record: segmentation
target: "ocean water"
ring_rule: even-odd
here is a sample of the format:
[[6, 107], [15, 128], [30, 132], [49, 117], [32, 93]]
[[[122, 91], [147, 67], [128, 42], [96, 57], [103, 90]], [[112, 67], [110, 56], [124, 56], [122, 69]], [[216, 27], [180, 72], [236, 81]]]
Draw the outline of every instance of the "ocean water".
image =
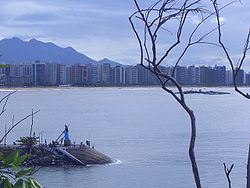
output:
[[[65, 124], [70, 124], [69, 128], [71, 140], [79, 143], [89, 139], [96, 149], [117, 160], [117, 163], [109, 165], [96, 165], [85, 167], [66, 166], [62, 167], [48, 167], [40, 169], [34, 176], [47, 188], [61, 188], [66, 187], [85, 188], [195, 188], [188, 152], [190, 132], [190, 121], [188, 116], [173, 98], [159, 88], [93, 88], [33, 89], [20, 89], [9, 99], [6, 111], [1, 118], [1, 136], [3, 132], [5, 123], [10, 127], [13, 113], [15, 122], [30, 113], [32, 109], [41, 111], [34, 118], [34, 129], [37, 134], [42, 131], [43, 137], [48, 142], [55, 139], [63, 130]], [[209, 90], [230, 91], [231, 95], [186, 95], [187, 102], [195, 112], [197, 123], [197, 140], [195, 149], [202, 185], [206, 188], [217, 188], [228, 187], [223, 167], [224, 162], [229, 165], [234, 164], [235, 166], [231, 174], [232, 186], [238, 188], [245, 187], [246, 181], [246, 171], [247, 153], [250, 136], [250, 102], [237, 94], [230, 88], [205, 88]], [[8, 137], [6, 142], [11, 143], [21, 136], [29, 135], [30, 118], [18, 126]], [[10, 91], [1, 89], [0, 97]]]

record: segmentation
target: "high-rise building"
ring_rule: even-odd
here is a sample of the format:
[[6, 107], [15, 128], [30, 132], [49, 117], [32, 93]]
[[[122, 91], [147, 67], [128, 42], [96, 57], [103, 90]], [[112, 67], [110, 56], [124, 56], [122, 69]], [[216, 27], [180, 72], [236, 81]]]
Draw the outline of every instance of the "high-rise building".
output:
[[149, 76], [149, 71], [142, 66], [142, 65], [139, 64], [137, 65], [136, 66], [138, 73], [138, 85], [148, 85], [148, 81], [149, 77], [148, 74]]
[[66, 66], [66, 82], [67, 84], [71, 84], [71, 74], [70, 69], [71, 71], [71, 66]]
[[83, 85], [82, 70], [82, 66], [79, 64], [74, 64], [76, 65], [72, 65], [70, 68], [70, 84], [75, 85]]
[[43, 63], [39, 61], [34, 61], [36, 62], [32, 64], [33, 78], [33, 85], [36, 86], [45, 86], [46, 84], [45, 69], [45, 63]]
[[66, 65], [62, 64], [59, 64], [59, 84], [62, 85], [69, 83], [68, 81], [67, 83], [67, 70], [66, 72], [67, 68], [66, 70]]
[[243, 86], [244, 84], [244, 70], [240, 69], [237, 74], [236, 79], [236, 84], [239, 86]]
[[197, 84], [196, 68], [193, 64], [193, 66], [190, 66], [187, 68], [187, 72], [186, 77], [187, 75], [186, 81], [186, 85], [193, 85]]
[[82, 81], [82, 85], [85, 85], [89, 84], [89, 70], [88, 65], [83, 64], [82, 66], [81, 64], [81, 75], [82, 79], [81, 77]]
[[110, 84], [111, 82], [111, 67], [110, 63], [105, 63], [101, 65], [101, 80], [102, 84]]
[[28, 86], [32, 85], [32, 65], [30, 64], [20, 63], [22, 64], [11, 64], [7, 66], [9, 67], [3, 68], [2, 67], [1, 74], [1, 83], [2, 85], [17, 86], [24, 86], [24, 85]]
[[57, 75], [60, 75], [58, 71], [59, 71], [58, 68], [58, 64], [56, 63], [47, 62], [46, 64], [45, 62], [45, 71], [46, 85], [51, 86], [59, 85], [59, 76]]
[[32, 85], [33, 77], [32, 64], [27, 64], [23, 63], [25, 64], [20, 64], [19, 67], [19, 71], [18, 75], [21, 81], [20, 85], [30, 86]]
[[138, 85], [138, 73], [137, 66], [129, 66], [125, 68], [125, 84], [128, 85]]
[[246, 79], [245, 84], [248, 86], [250, 86], [250, 73], [247, 73], [246, 75]]
[[222, 86], [226, 84], [226, 67], [224, 66], [215, 66], [216, 73], [217, 85], [218, 86]]
[[0, 84], [1, 86], [6, 85], [7, 85], [7, 80], [6, 71], [6, 67], [2, 67], [1, 69], [0, 67]]
[[226, 73], [226, 77], [225, 81], [226, 79], [225, 83], [228, 87], [229, 86], [233, 84], [233, 74], [231, 70], [227, 70]]
[[101, 82], [101, 65], [99, 64], [95, 64], [93, 63], [90, 68], [90, 80], [91, 84], [100, 84]]
[[7, 68], [6, 69], [7, 84], [7, 85], [11, 86], [15, 85], [14, 84], [15, 75], [17, 75], [17, 65], [15, 65], [9, 64]]
[[195, 67], [195, 85], [200, 85], [200, 68], [199, 67]]
[[128, 85], [132, 85], [132, 66], [127, 66], [129, 67], [125, 67], [125, 84]]
[[121, 85], [125, 84], [125, 71], [123, 67], [119, 65], [120, 66], [116, 66], [114, 67], [112, 73], [113, 71], [113, 84], [116, 85]]
[[186, 85], [187, 83], [187, 78], [186, 80], [187, 76], [187, 67], [183, 66], [177, 66], [175, 70], [175, 77], [178, 83], [182, 85]]
[[216, 86], [217, 84], [217, 79], [216, 70], [213, 68], [209, 66], [210, 67], [204, 66], [199, 67], [200, 69], [200, 85], [205, 86]]

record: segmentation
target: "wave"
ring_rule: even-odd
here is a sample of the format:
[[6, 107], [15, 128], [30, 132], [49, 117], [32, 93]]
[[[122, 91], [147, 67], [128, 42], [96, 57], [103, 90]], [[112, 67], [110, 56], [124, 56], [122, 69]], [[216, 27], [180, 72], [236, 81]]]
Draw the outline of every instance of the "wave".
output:
[[106, 164], [109, 166], [115, 165], [122, 164], [122, 161], [118, 159], [114, 159], [112, 163]]

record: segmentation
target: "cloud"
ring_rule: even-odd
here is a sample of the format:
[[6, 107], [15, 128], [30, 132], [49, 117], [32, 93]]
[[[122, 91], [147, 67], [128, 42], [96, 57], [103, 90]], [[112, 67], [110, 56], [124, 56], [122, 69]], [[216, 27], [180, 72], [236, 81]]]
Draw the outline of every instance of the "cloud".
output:
[[[2, 0], [0, 8], [0, 35], [2, 38], [15, 36], [24, 39], [36, 38], [48, 42], [53, 42], [63, 47], [70, 46], [87, 55], [98, 60], [104, 57], [130, 64], [139, 60], [139, 51], [137, 42], [128, 21], [130, 14], [135, 11], [135, 7], [133, 1], [111, 0], [100, 1], [94, 0], [78, 0], [74, 1], [62, 0], [55, 0], [51, 1], [47, 0], [40, 1], [32, 0]], [[250, 16], [249, 11], [250, 5], [247, 0], [243, 1], [243, 6], [236, 3], [222, 11], [220, 19], [222, 23], [225, 23], [223, 27], [223, 39], [234, 55], [240, 53], [250, 24]], [[189, 53], [191, 58], [186, 58], [187, 62], [205, 61], [213, 56], [212, 63], [216, 56], [221, 56], [216, 48], [201, 47], [203, 48], [196, 48]], [[171, 34], [164, 32], [160, 34], [164, 37], [158, 43], [160, 48], [166, 47], [170, 41]], [[192, 16], [188, 21], [187, 28], [189, 32], [194, 25], [200, 22], [200, 18], [196, 16]], [[207, 33], [208, 29], [206, 23], [199, 31], [200, 35]], [[208, 20], [208, 27], [214, 27], [216, 19]], [[170, 23], [170, 30], [174, 30], [175, 25]], [[208, 39], [216, 41], [216, 35]], [[184, 33], [183, 37], [187, 40], [188, 34]], [[221, 3], [228, 3], [225, 0]]]
[[54, 21], [59, 19], [59, 16], [55, 14], [49, 13], [37, 12], [33, 12], [35, 13], [24, 14], [15, 18], [14, 21], [23, 22], [33, 23], [42, 22], [49, 22]]
[[[219, 17], [219, 20], [221, 24], [223, 24], [227, 22], [227, 19], [224, 17]], [[211, 20], [212, 25], [213, 24], [217, 24], [217, 20], [218, 19], [214, 18], [212, 19]]]
[[196, 16], [192, 16], [191, 19], [191, 23], [195, 24], [196, 25], [200, 23], [201, 21], [200, 17]]

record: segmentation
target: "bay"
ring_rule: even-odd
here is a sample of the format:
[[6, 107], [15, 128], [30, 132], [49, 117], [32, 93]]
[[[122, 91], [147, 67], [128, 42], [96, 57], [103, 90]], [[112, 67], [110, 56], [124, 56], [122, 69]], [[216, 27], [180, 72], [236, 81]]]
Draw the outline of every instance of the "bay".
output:
[[[125, 188], [129, 187], [148, 188], [154, 187], [159, 188], [167, 187], [172, 188], [190, 188], [195, 187], [188, 154], [190, 131], [189, 117], [171, 96], [167, 94], [159, 88], [54, 88], [35, 89], [20, 89], [8, 101], [7, 110], [1, 118], [1, 136], [4, 131], [4, 124], [10, 126], [13, 113], [16, 121], [30, 113], [32, 109], [41, 111], [35, 116], [34, 127], [37, 134], [43, 131], [43, 138], [49, 142], [54, 139], [62, 132], [65, 124], [70, 124], [70, 134], [71, 140], [77, 143], [84, 142], [88, 139], [93, 143], [96, 149], [117, 160], [117, 163], [109, 165], [97, 165], [85, 167], [50, 167], [41, 169], [34, 175], [45, 187], [52, 188], [72, 187], [81, 188]], [[186, 95], [187, 102], [194, 111], [197, 122], [197, 132], [196, 155], [203, 187], [212, 188], [228, 187], [223, 167], [223, 162], [229, 164], [234, 163], [235, 166], [231, 174], [233, 188], [245, 187], [247, 153], [250, 136], [249, 122], [250, 102], [237, 94], [230, 88], [205, 88], [209, 90], [232, 92], [230, 95]], [[31, 122], [29, 119], [18, 126], [8, 137], [6, 142], [11, 143], [21, 136], [28, 135]], [[7, 94], [8, 90], [0, 89], [0, 96]]]

